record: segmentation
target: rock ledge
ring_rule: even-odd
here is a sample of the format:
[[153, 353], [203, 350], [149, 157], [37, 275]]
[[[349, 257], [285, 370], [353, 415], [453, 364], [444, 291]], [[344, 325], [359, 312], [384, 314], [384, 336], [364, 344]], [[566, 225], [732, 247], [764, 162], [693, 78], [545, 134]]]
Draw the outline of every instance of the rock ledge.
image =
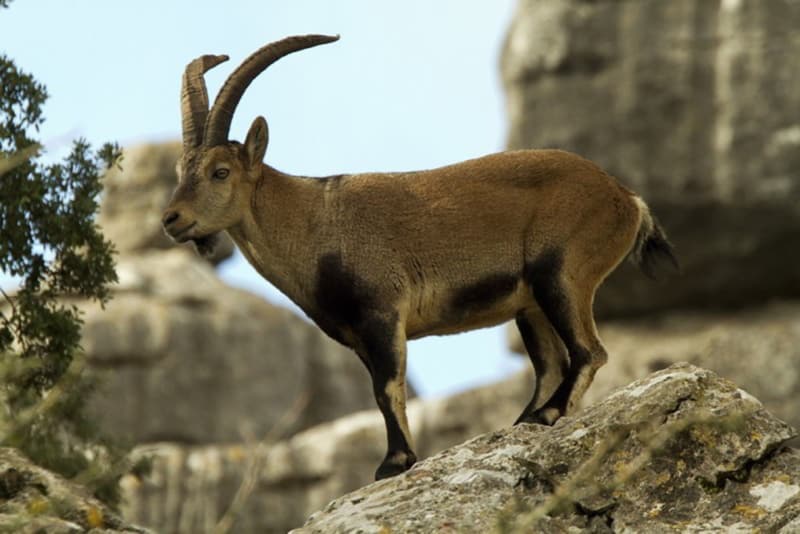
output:
[[709, 371], [682, 362], [621, 389], [575, 416], [562, 419], [552, 428], [526, 424], [486, 434], [425, 460], [403, 475], [367, 486], [331, 502], [294, 533], [372, 532], [563, 532], [573, 527], [593, 532], [748, 531], [793, 532], [800, 524], [800, 451], [781, 446], [795, 434], [790, 427], [767, 412], [756, 398]]

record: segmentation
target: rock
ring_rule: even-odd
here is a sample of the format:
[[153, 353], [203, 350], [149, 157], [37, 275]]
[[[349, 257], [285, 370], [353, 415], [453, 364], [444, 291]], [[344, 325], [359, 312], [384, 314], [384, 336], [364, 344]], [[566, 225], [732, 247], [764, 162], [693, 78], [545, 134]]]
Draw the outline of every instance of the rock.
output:
[[[156, 144], [147, 144], [125, 149], [122, 164], [122, 170], [114, 169], [104, 178], [104, 189], [98, 221], [106, 238], [110, 239], [122, 255], [132, 255], [154, 249], [159, 250], [179, 247], [191, 249], [192, 245], [177, 245], [164, 234], [161, 222], [161, 216], [177, 183], [176, 164], [182, 151], [180, 141]], [[222, 233], [215, 254], [208, 260], [216, 264], [232, 256], [234, 244], [227, 234]]]
[[[195, 254], [181, 248], [120, 258], [117, 269], [119, 278], [112, 300], [103, 309], [93, 304], [79, 304], [85, 313], [82, 343], [91, 369], [104, 372], [101, 389], [89, 406], [110, 434], [129, 437], [133, 443], [167, 440], [189, 443], [242, 442], [245, 438], [258, 439], [277, 431], [283, 437], [325, 421], [374, 406], [371, 383], [366, 369], [351, 351], [329, 339], [315, 327], [286, 310], [271, 305], [259, 297], [223, 284], [208, 264], [197, 260]], [[306, 402], [289, 424], [281, 423], [303, 398]]]
[[686, 364], [677, 364], [624, 388], [573, 417], [563, 418], [552, 427], [525, 424], [486, 434], [423, 461], [403, 475], [377, 482], [337, 499], [309, 519], [296, 533], [360, 532], [365, 533], [394, 532], [613, 532], [736, 531], [786, 532], [800, 520], [800, 451], [782, 446], [794, 431], [767, 411], [757, 399], [712, 372]]
[[799, 248], [789, 246], [800, 239], [800, 96], [792, 75], [800, 70], [800, 44], [795, 31], [800, 23], [800, 4], [789, 0], [701, 2], [681, 0], [669, 2], [620, 2], [616, 0], [521, 0], [507, 37], [501, 63], [510, 117], [509, 148], [560, 147], [592, 159], [643, 196], [657, 215], [676, 246], [684, 274], [665, 285], [653, 284], [627, 264], [611, 277], [598, 295], [597, 310], [601, 316], [636, 316], [644, 312], [683, 307], [733, 307], [762, 302], [772, 297], [800, 296]]
[[[686, 361], [711, 370], [735, 382], [761, 400], [769, 411], [799, 429], [800, 426], [800, 302], [787, 301], [736, 311], [711, 313], [697, 312], [676, 312], [649, 318], [608, 321], [600, 324], [599, 331], [609, 354], [609, 361], [597, 374], [593, 383], [583, 399], [583, 405], [587, 406], [604, 398], [613, 390], [676, 362]], [[519, 353], [524, 350], [516, 329], [512, 329], [511, 348]]]
[[100, 501], [90, 496], [84, 488], [46, 470], [32, 463], [16, 449], [0, 446], [0, 532], [64, 534], [83, 533], [120, 533], [124, 532], [146, 534], [151, 531], [127, 523]]
[[[283, 533], [302, 524], [309, 515], [340, 495], [372, 482], [374, 471], [385, 453], [385, 433], [383, 419], [377, 410], [354, 414], [298, 433], [288, 440], [262, 447], [240, 445], [199, 447], [174, 444], [153, 444], [141, 448], [138, 453], [149, 455], [153, 461], [153, 474], [143, 482], [128, 476], [123, 482], [125, 517], [163, 532], [190, 533], [210, 531], [230, 507], [246, 476], [252, 491], [236, 515], [235, 532]], [[426, 457], [479, 434], [511, 424], [520, 413], [530, 397], [531, 372], [506, 382], [442, 399], [414, 400], [409, 403], [409, 419], [419, 457]]]

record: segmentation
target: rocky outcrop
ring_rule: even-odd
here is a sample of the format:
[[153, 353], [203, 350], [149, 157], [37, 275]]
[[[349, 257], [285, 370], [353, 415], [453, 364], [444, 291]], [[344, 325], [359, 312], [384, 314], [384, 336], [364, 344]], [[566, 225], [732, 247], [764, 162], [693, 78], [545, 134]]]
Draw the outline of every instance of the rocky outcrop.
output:
[[[795, 427], [800, 428], [800, 316], [800, 303], [788, 301], [738, 311], [713, 313], [693, 312], [670, 313], [650, 318], [609, 321], [600, 324], [599, 331], [609, 354], [609, 361], [597, 374], [593, 383], [583, 399], [583, 405], [587, 406], [604, 398], [613, 390], [676, 362], [686, 361], [711, 370], [726, 378], [735, 382], [761, 400], [769, 411]], [[525, 352], [516, 329], [511, 329], [511, 349], [520, 352]]]
[[[355, 414], [315, 427], [276, 444], [189, 447], [173, 444], [155, 444], [141, 448], [138, 453], [149, 455], [153, 461], [153, 474], [143, 481], [130, 477], [123, 480], [126, 517], [164, 532], [186, 533], [207, 532], [224, 517], [236, 517], [235, 532], [283, 533], [302, 524], [308, 516], [336, 497], [372, 482], [374, 470], [385, 454], [385, 432], [383, 420], [378, 410]], [[515, 420], [530, 397], [531, 373], [504, 382], [442, 399], [414, 400], [409, 403], [409, 420], [419, 456], [424, 458], [477, 435], [509, 425]], [[243, 487], [248, 498], [240, 499]]]
[[800, 97], [791, 73], [800, 71], [800, 45], [795, 30], [800, 24], [800, 4], [789, 0], [700, 2], [694, 0], [648, 1], [521, 0], [507, 38], [502, 64], [510, 120], [509, 147], [560, 147], [591, 158], [645, 197], [676, 245], [684, 274], [667, 285], [654, 285], [627, 265], [612, 276], [598, 295], [597, 310], [603, 316], [637, 315], [642, 312], [680, 307], [725, 307], [746, 305], [777, 296], [800, 296], [797, 243], [800, 237]]
[[[162, 212], [177, 184], [176, 164], [183, 148], [179, 142], [147, 144], [125, 149], [121, 169], [114, 168], [104, 179], [104, 189], [98, 221], [106, 238], [113, 242], [118, 252], [125, 256], [138, 254], [146, 251], [171, 249], [178, 246], [165, 235], [161, 222]], [[231, 256], [235, 247], [227, 234], [221, 234], [215, 254], [208, 260], [215, 264]], [[179, 247], [190, 249], [192, 245], [188, 244]]]
[[148, 534], [149, 530], [126, 523], [103, 503], [88, 495], [85, 489], [62, 478], [32, 463], [18, 451], [12, 448], [0, 447], [0, 532], [23, 534], [45, 533], [52, 534], [103, 533], [131, 533]]
[[188, 443], [242, 442], [245, 438], [260, 439], [269, 434], [299, 401], [304, 407], [281, 431], [281, 437], [355, 411], [374, 407], [370, 378], [358, 358], [349, 350], [325, 337], [316, 327], [254, 295], [223, 284], [208, 264], [197, 260], [192, 251], [175, 249], [119, 258], [117, 269], [119, 282], [107, 307], [82, 304], [84, 312], [83, 346], [92, 369], [103, 372], [100, 394], [94, 396], [91, 407], [105, 430], [138, 443], [166, 440]]
[[619, 390], [576, 416], [562, 419], [553, 427], [525, 424], [484, 435], [420, 462], [405, 474], [369, 485], [333, 501], [294, 533], [361, 532], [561, 532], [570, 531], [615, 532], [730, 531], [795, 532], [800, 524], [800, 452], [781, 445], [794, 434], [792, 429], [769, 413], [754, 397], [711, 372], [686, 364], [678, 364]]

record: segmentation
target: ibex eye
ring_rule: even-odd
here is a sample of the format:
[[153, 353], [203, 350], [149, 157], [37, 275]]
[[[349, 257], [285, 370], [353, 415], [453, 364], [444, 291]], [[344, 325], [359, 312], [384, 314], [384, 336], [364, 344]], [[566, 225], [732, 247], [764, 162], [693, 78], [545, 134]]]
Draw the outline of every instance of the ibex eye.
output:
[[224, 168], [221, 168], [216, 170], [213, 174], [213, 178], [219, 180], [223, 180], [227, 178], [229, 174], [229, 170]]

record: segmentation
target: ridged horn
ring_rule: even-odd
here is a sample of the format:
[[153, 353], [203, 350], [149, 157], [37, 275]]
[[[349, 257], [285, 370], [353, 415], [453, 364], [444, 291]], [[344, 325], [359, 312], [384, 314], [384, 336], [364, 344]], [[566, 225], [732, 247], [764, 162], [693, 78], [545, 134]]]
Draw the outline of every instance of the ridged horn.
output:
[[204, 143], [209, 146], [216, 146], [227, 142], [230, 128], [234, 112], [242, 96], [249, 85], [257, 76], [273, 63], [279, 59], [293, 52], [338, 40], [340, 36], [317, 35], [292, 36], [269, 44], [261, 48], [249, 56], [228, 78], [216, 98], [205, 126]]
[[184, 149], [201, 145], [207, 115], [209, 110], [209, 104], [206, 86], [203, 76], [208, 70], [229, 59], [227, 55], [205, 55], [195, 59], [186, 66], [182, 79], [181, 102], [183, 141]]

